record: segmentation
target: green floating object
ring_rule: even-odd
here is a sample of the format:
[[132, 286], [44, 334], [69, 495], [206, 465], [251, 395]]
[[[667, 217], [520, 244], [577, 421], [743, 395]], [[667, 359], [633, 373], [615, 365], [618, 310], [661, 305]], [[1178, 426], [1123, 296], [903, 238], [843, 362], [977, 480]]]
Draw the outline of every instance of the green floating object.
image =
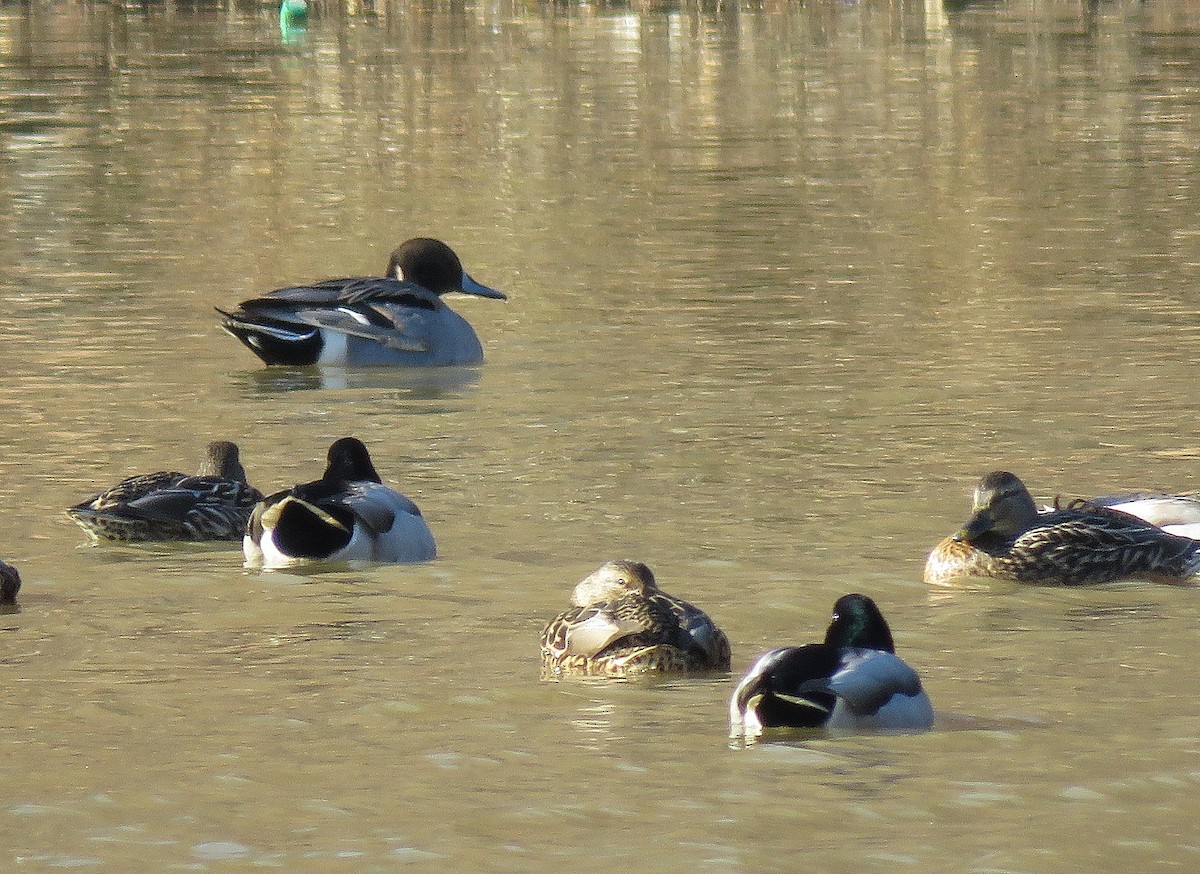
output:
[[279, 10], [281, 28], [303, 27], [308, 21], [308, 5], [306, 0], [283, 0]]

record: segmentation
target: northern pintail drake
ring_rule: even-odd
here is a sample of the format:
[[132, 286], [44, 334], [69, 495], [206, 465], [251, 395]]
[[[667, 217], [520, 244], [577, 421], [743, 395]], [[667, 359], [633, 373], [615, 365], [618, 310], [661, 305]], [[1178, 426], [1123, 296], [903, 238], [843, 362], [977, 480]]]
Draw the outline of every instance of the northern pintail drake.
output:
[[1039, 510], [1024, 483], [1010, 472], [998, 471], [984, 476], [975, 489], [973, 514], [958, 531], [938, 544], [929, 555], [925, 569], [925, 581], [940, 586], [963, 578], [982, 577], [1049, 585], [1084, 585], [1136, 578], [1173, 582], [1187, 582], [1200, 568], [1200, 541], [1174, 535], [1142, 519], [1104, 506], [1085, 504]]
[[168, 471], [133, 476], [65, 511], [95, 541], [106, 540], [126, 542], [236, 540], [242, 537], [251, 514], [263, 494], [248, 484], [237, 446], [227, 440], [208, 443], [206, 458], [197, 474]]
[[16, 607], [16, 598], [21, 586], [20, 576], [16, 568], [0, 560], [0, 607]]
[[576, 585], [571, 596], [572, 608], [549, 621], [541, 635], [543, 677], [554, 678], [565, 675], [623, 677], [634, 674], [729, 670], [731, 650], [726, 636], [705, 613], [689, 603], [661, 591], [651, 570], [643, 563], [624, 559], [606, 562]]
[[383, 485], [363, 442], [348, 436], [333, 443], [328, 451], [328, 464], [321, 479], [276, 492], [263, 500], [254, 510], [243, 541], [246, 564], [274, 570], [316, 560], [389, 562], [396, 563], [425, 561], [437, 556], [434, 538], [418, 508], [410, 499]]
[[759, 657], [735, 688], [729, 706], [732, 737], [753, 741], [769, 728], [805, 728], [847, 732], [870, 731], [923, 731], [932, 727], [934, 710], [915, 670], [897, 656], [889, 626], [871, 597], [851, 593], [838, 599], [823, 643], [776, 648]]
[[474, 330], [464, 318], [446, 306], [441, 296], [452, 291], [495, 299], [507, 299], [502, 292], [476, 282], [464, 270], [458, 257], [450, 247], [436, 239], [416, 238], [405, 242], [392, 253], [386, 277], [329, 279], [312, 285], [283, 288], [241, 303], [233, 313], [217, 310], [222, 316], [222, 328], [240, 340], [268, 365], [396, 365], [427, 366], [476, 364], [483, 360], [482, 347]]

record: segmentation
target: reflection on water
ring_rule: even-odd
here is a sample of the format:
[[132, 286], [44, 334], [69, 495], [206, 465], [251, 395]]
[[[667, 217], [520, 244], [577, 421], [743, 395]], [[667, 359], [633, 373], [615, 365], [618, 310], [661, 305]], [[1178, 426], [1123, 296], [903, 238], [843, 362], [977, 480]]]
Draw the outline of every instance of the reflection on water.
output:
[[[1186, 2], [789, 3], [315, 4], [302, 40], [281, 28], [278, 6], [31, 4], [0, 6], [0, 335], [1, 555], [22, 570], [21, 610], [0, 620], [7, 684], [6, 859], [25, 866], [202, 867], [239, 860], [292, 869], [341, 863], [366, 870], [430, 860], [461, 870], [632, 864], [657, 870], [776, 870], [802, 853], [806, 868], [893, 867], [1066, 871], [1194, 865], [1195, 706], [1195, 591], [1138, 584], [1069, 591], [996, 584], [932, 591], [920, 582], [925, 552], [960, 521], [972, 482], [999, 467], [1072, 494], [1196, 487], [1193, 395], [1198, 354], [1200, 14]], [[588, 684], [539, 682], [537, 632], [584, 570], [617, 555], [640, 558], [717, 617], [734, 642], [734, 675], [769, 647], [818, 638], [835, 597], [863, 590], [880, 602], [940, 713], [937, 730], [922, 736], [799, 739], [728, 749], [728, 679]], [[85, 546], [63, 511], [99, 483], [177, 464], [211, 439], [237, 439], [252, 482], [270, 489], [315, 477], [332, 438], [360, 435], [386, 478], [423, 507], [442, 553], [429, 565], [325, 569], [321, 574], [246, 573], [238, 546]], [[379, 253], [418, 233], [448, 240], [478, 274], [523, 292], [502, 311], [461, 303], [487, 345], [482, 368], [338, 371], [262, 368], [218, 328], [212, 309], [302, 277], [376, 272]]]
[[445, 398], [455, 398], [476, 387], [480, 378], [480, 369], [476, 367], [444, 367], [422, 368], [378, 367], [351, 368], [329, 367], [287, 367], [275, 366], [233, 374], [235, 381], [244, 387], [244, 394], [248, 399], [257, 394], [274, 394], [299, 391], [326, 390], [352, 390], [362, 392], [389, 392], [394, 399], [417, 401], [434, 401]]

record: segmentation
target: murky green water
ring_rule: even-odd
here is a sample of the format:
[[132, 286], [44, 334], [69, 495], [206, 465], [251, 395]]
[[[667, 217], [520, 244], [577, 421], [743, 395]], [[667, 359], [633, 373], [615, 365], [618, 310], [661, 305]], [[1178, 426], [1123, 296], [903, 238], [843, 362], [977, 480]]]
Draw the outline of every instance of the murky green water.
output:
[[[471, 5], [324, 12], [284, 40], [272, 9], [115, 8], [80, 4], [0, 6], [0, 509], [0, 556], [22, 569], [21, 613], [0, 617], [3, 868], [392, 870], [403, 865], [454, 870], [880, 870], [1048, 872], [1197, 866], [1200, 682], [1192, 666], [1200, 593], [1145, 584], [1067, 591], [998, 586], [930, 591], [919, 577], [928, 547], [964, 519], [974, 478], [995, 467], [1016, 470], [1040, 498], [1137, 487], [1200, 488], [1194, 400], [1200, 260], [1200, 15], [1191, 3], [995, 4], [945, 11], [873, 2], [711, 8]], [[878, 600], [943, 718], [933, 734], [727, 747], [728, 678], [611, 685], [538, 682], [537, 634], [584, 572], [620, 555], [649, 562], [665, 588], [707, 609], [732, 638], [736, 674], [767, 646], [817, 639], [838, 594], [863, 590]], [[61, 509], [131, 473], [196, 465], [208, 439], [236, 439], [253, 483], [268, 490], [316, 476], [330, 440], [351, 433], [367, 441], [383, 476], [419, 502], [441, 547], [436, 563], [305, 575], [245, 573], [234, 547], [90, 548]], [[447, 239], [476, 278], [510, 292], [510, 302], [454, 299], [483, 339], [488, 362], [477, 371], [269, 371], [217, 327], [213, 309], [300, 279], [380, 271], [393, 245], [414, 234]]]

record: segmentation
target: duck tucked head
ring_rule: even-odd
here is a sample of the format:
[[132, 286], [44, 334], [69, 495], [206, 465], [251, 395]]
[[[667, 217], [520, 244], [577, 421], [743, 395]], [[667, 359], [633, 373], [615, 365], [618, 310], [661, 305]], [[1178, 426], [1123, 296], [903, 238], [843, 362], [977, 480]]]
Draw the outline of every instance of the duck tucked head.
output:
[[334, 442], [328, 450], [326, 469], [321, 479], [272, 496], [268, 500], [269, 506], [261, 510], [251, 524], [274, 530], [276, 543], [287, 555], [303, 558], [327, 556], [348, 545], [353, 535], [355, 516], [353, 510], [340, 499], [331, 501], [353, 483], [382, 483], [364, 443], [355, 437], [343, 437]]
[[984, 476], [975, 489], [972, 515], [952, 537], [955, 542], [977, 543], [990, 541], [1005, 542], [1013, 540], [1033, 526], [1038, 517], [1038, 509], [1028, 489], [1018, 477], [1008, 471], [995, 471]]
[[571, 601], [572, 606], [581, 608], [609, 601], [616, 601], [628, 595], [648, 596], [659, 591], [653, 574], [646, 564], [629, 560], [614, 560], [606, 563], [578, 583], [572, 592]]
[[358, 438], [346, 437], [335, 441], [328, 450], [326, 468], [320, 479], [277, 491], [258, 504], [247, 526], [243, 544], [247, 565], [277, 568], [312, 559], [342, 561], [415, 562], [436, 557], [434, 538], [415, 503], [382, 483], [365, 445]]
[[753, 741], [767, 728], [803, 728], [860, 731], [916, 731], [928, 729], [933, 723], [933, 709], [915, 671], [894, 653], [894, 642], [888, 625], [873, 600], [861, 594], [848, 594], [838, 599], [823, 643], [782, 647], [768, 651], [755, 662], [735, 688], [730, 700], [731, 737]]
[[413, 238], [403, 243], [392, 253], [388, 269], [389, 278], [411, 282], [440, 295], [449, 292], [461, 292], [493, 299], [507, 299], [507, 294], [474, 281], [465, 271], [457, 254], [446, 243], [430, 238]]
[[730, 650], [727, 637], [701, 609], [660, 589], [651, 570], [643, 563], [630, 560], [610, 560], [584, 578], [572, 589], [571, 608], [549, 621], [541, 634], [543, 677], [554, 680], [567, 675], [625, 677], [636, 674], [729, 670]]

